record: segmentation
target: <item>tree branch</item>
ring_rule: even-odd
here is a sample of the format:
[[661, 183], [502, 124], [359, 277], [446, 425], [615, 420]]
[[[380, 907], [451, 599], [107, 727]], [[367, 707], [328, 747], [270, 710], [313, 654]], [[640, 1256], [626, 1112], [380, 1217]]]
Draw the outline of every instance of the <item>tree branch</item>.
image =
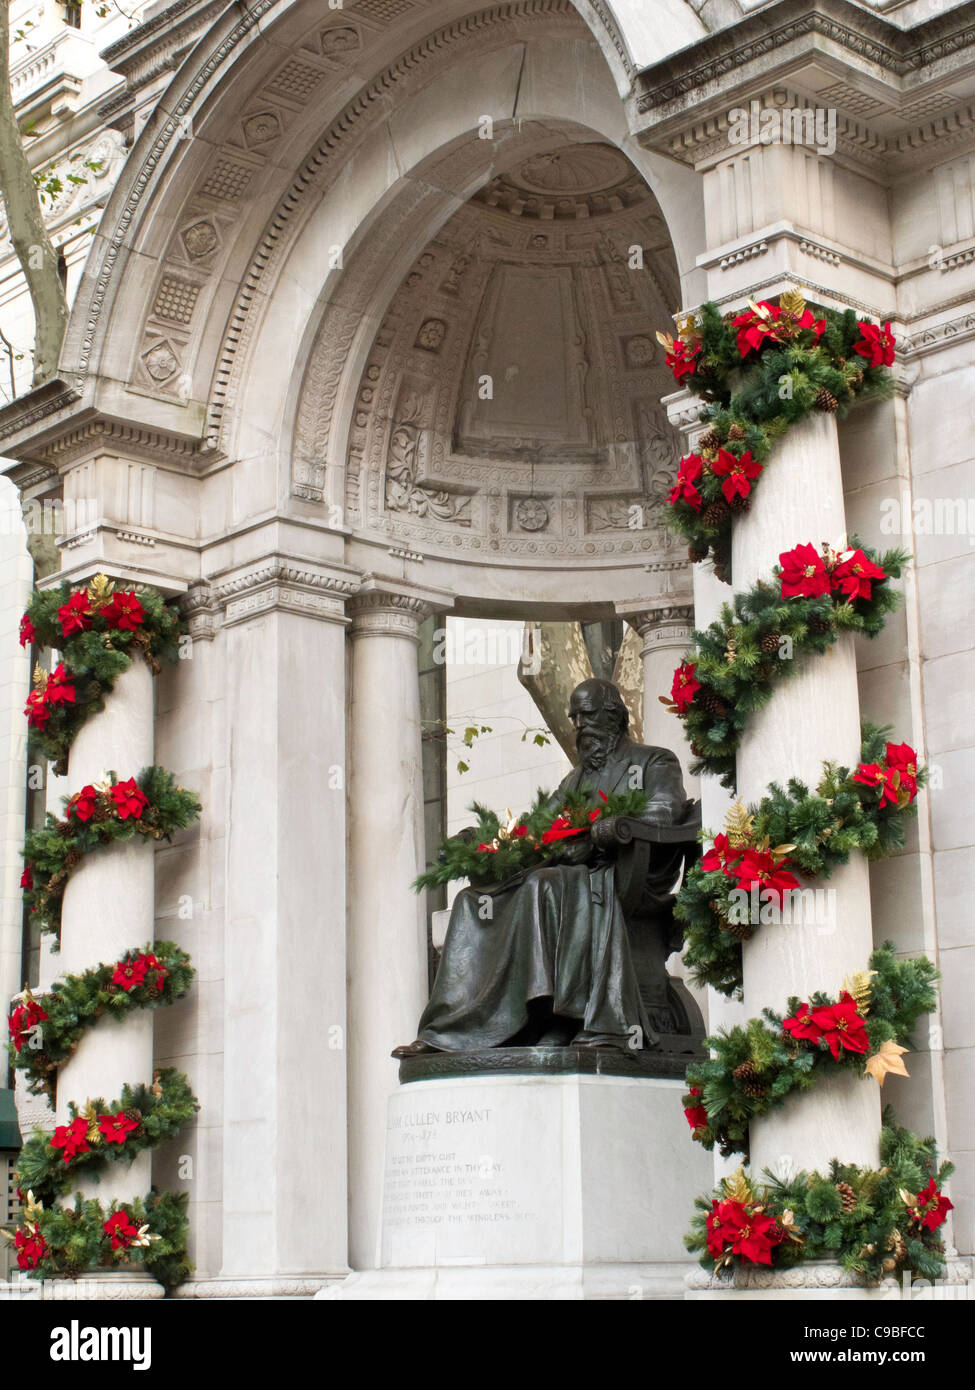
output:
[[35, 386], [54, 376], [67, 324], [68, 312], [66, 297], [58, 272], [58, 256], [44, 224], [38, 192], [24, 148], [15, 112], [9, 79], [10, 17], [10, 0], [0, 0], [0, 167], [0, 182], [12, 243], [25, 278], [34, 310], [35, 322], [34, 369], [33, 382]]

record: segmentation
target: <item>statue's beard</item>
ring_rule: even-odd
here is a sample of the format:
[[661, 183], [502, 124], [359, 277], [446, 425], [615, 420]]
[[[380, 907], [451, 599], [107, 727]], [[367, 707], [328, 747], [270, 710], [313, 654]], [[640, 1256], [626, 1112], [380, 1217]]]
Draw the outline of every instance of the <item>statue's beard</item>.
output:
[[609, 760], [619, 740], [620, 735], [617, 729], [593, 730], [581, 730], [576, 740], [581, 765], [586, 772], [593, 773], [600, 771]]

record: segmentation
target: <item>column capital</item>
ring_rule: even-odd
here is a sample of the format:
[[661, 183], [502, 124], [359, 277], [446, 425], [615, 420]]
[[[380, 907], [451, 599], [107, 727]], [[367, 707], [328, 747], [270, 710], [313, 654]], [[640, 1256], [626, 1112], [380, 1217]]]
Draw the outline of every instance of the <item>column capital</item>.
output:
[[272, 554], [206, 581], [193, 585], [192, 596], [187, 599], [192, 618], [196, 617], [205, 638], [208, 624], [212, 630], [215, 613], [222, 612], [222, 625], [229, 626], [272, 611], [284, 611], [302, 616], [347, 625], [345, 603], [359, 590], [360, 578], [358, 572], [340, 565], [319, 565], [276, 554]]
[[618, 606], [617, 611], [634, 629], [643, 640], [642, 656], [663, 648], [687, 645], [694, 623], [694, 603], [680, 603], [669, 599], [648, 600], [639, 605]]
[[431, 613], [448, 611], [453, 605], [453, 595], [447, 591], [425, 588], [373, 575], [367, 575], [349, 605], [352, 622], [352, 637], [375, 636], [397, 636], [419, 641], [418, 626]]

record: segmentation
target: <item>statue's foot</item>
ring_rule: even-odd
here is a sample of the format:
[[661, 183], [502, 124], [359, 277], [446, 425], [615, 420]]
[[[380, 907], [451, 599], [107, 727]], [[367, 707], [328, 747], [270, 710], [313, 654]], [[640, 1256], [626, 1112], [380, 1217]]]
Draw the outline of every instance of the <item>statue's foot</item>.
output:
[[397, 1059], [404, 1059], [431, 1054], [440, 1050], [417, 1038], [412, 1044], [398, 1046], [392, 1051], [391, 1056]]
[[546, 1047], [564, 1047], [570, 1045], [575, 1034], [578, 1030], [575, 1022], [571, 1020], [562, 1021], [554, 1020], [536, 1041], [535, 1046]]

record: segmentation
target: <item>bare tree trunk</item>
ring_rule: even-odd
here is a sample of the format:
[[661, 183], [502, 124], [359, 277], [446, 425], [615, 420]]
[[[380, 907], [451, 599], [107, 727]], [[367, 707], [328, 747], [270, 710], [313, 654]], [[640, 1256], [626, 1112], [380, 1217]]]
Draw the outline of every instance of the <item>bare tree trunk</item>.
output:
[[0, 0], [0, 185], [13, 246], [26, 280], [35, 314], [35, 336], [33, 385], [38, 385], [55, 375], [69, 311], [58, 271], [58, 257], [44, 224], [38, 192], [24, 148], [15, 115], [9, 79], [10, 28], [9, 23], [10, 0]]

